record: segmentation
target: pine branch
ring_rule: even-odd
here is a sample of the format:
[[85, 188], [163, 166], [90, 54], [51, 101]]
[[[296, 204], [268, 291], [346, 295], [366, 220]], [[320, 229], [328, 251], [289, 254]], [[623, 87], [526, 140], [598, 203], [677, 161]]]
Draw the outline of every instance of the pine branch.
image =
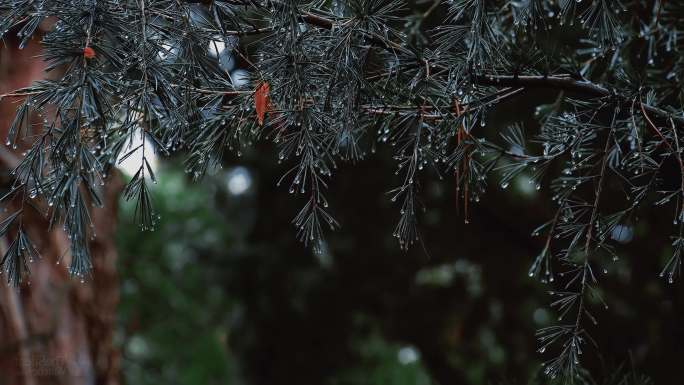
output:
[[[600, 85], [586, 81], [577, 80], [570, 77], [548, 76], [526, 76], [504, 75], [489, 76], [485, 75], [479, 75], [474, 77], [475, 83], [482, 85], [501, 87], [521, 87], [530, 89], [541, 88], [561, 90], [572, 92], [590, 97], [608, 97], [612, 96], [621, 98], [623, 103], [630, 105], [632, 101]], [[675, 115], [659, 108], [643, 104], [643, 108], [649, 113], [655, 115], [664, 120], [671, 118], [680, 126], [684, 127], [684, 117]]]

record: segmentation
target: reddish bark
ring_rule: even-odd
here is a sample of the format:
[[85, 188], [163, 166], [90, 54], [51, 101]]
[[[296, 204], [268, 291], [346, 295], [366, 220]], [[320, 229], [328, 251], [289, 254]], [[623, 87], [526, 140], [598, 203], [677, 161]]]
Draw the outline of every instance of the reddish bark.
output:
[[[106, 185], [104, 209], [93, 209], [92, 214], [97, 236], [91, 243], [94, 270], [91, 278], [83, 284], [69, 277], [65, 267], [68, 263], [67, 256], [57, 263], [68, 248], [67, 238], [62, 231], [47, 232], [47, 221], [37, 213], [25, 214], [24, 225], [41, 253], [42, 259], [32, 263], [30, 281], [24, 282], [19, 289], [8, 287], [4, 280], [0, 284], [0, 385], [81, 384], [94, 384], [113, 385], [119, 383], [119, 352], [113, 341], [117, 305], [119, 300], [119, 286], [116, 266], [115, 230], [116, 226], [117, 196], [123, 184], [117, 176]], [[23, 50], [6, 47], [0, 52], [0, 95], [30, 84], [33, 80], [44, 77], [42, 61], [36, 57], [39, 52], [39, 44], [32, 42]], [[0, 102], [0, 137], [4, 138], [16, 106], [16, 101], [8, 98]], [[0, 170], [5, 174], [16, 155], [3, 146], [0, 158]], [[0, 242], [0, 251], [4, 255], [9, 240], [2, 238]], [[0, 181], [6, 189], [9, 180], [5, 175]]]

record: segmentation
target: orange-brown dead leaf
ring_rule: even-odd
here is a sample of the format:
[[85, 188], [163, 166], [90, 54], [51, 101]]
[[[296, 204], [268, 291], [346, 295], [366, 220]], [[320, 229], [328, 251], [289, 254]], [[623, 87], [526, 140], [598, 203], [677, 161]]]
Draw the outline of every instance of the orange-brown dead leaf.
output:
[[95, 51], [93, 48], [89, 47], [85, 47], [83, 51], [83, 56], [87, 59], [93, 59], [96, 55]]
[[255, 108], [259, 125], [263, 127], [264, 118], [267, 111], [270, 107], [270, 99], [269, 95], [270, 89], [269, 83], [264, 82], [256, 89], [255, 94]]

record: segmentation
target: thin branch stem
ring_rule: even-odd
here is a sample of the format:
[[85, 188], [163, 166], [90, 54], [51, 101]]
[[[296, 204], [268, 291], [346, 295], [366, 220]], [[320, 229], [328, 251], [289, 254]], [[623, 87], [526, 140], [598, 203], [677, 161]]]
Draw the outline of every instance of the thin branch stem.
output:
[[[499, 87], [523, 87], [528, 89], [541, 88], [549, 88], [563, 90], [580, 94], [592, 97], [608, 97], [613, 96], [620, 97], [626, 104], [628, 100], [621, 97], [603, 86], [590, 82], [582, 80], [577, 80], [570, 77], [560, 76], [549, 77], [540, 75], [534, 76], [496, 75], [496, 76], [479, 75], [474, 77], [474, 83], [481, 85], [485, 85]], [[662, 119], [672, 118], [678, 125], [684, 127], [684, 117], [680, 116], [676, 116], [662, 109], [644, 104], [641, 108], [650, 114], [655, 115]]]

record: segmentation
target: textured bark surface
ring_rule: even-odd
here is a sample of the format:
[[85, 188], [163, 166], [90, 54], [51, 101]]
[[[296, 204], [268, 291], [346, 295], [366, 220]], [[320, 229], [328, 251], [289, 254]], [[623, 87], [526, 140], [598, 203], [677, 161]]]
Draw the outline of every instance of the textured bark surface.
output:
[[[25, 227], [41, 252], [42, 259], [32, 264], [30, 277], [19, 289], [8, 287], [2, 275], [0, 286], [0, 385], [80, 384], [103, 384], [110, 385], [119, 383], [119, 353], [113, 342], [113, 337], [119, 293], [119, 286], [116, 268], [115, 234], [118, 193], [122, 186], [120, 179], [106, 184], [105, 208], [92, 210], [92, 215], [97, 235], [91, 244], [94, 269], [92, 277], [83, 283], [69, 277], [65, 267], [69, 264], [68, 242], [64, 233], [58, 229], [48, 233], [46, 219], [34, 212], [24, 218]], [[11, 42], [0, 53], [0, 94], [10, 92], [44, 76], [42, 61], [38, 57], [40, 45], [33, 41], [23, 50], [17, 50]], [[18, 157], [2, 145], [0, 157], [1, 189], [6, 191], [10, 182], [7, 173]], [[17, 104], [16, 100], [7, 97], [0, 104], [0, 136], [3, 140]], [[9, 240], [3, 237], [0, 241], [0, 251], [4, 256]], [[0, 218], [7, 214], [0, 212]]]

